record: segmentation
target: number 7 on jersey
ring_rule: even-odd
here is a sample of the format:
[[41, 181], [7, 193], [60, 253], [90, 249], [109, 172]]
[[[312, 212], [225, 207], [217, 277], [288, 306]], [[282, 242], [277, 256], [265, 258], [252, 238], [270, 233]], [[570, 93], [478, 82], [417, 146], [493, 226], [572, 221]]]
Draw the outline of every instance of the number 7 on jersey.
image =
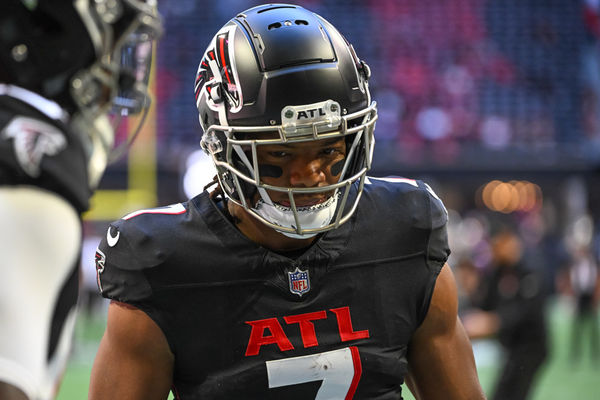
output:
[[362, 367], [358, 350], [355, 346], [321, 353], [266, 362], [269, 388], [279, 387], [321, 380], [322, 383], [314, 400], [337, 399], [352, 400], [362, 373]]

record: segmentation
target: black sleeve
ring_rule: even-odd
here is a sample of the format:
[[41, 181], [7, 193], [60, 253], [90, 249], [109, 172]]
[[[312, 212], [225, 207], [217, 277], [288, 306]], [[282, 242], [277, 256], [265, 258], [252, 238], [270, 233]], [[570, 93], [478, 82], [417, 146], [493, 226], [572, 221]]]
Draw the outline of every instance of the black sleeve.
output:
[[426, 183], [419, 182], [419, 186], [423, 187], [425, 210], [426, 219], [420, 223], [427, 225], [426, 226], [429, 231], [428, 239], [426, 245], [426, 256], [427, 264], [430, 270], [429, 281], [426, 286], [426, 291], [424, 300], [419, 315], [420, 320], [419, 325], [424, 320], [427, 314], [435, 286], [438, 275], [446, 262], [450, 254], [446, 227], [448, 220], [448, 215], [445, 207], [440, 199]]
[[165, 236], [161, 239], [160, 233], [153, 229], [151, 215], [138, 217], [128, 220], [121, 219], [110, 224], [104, 237], [99, 245], [96, 255], [96, 261], [99, 289], [103, 297], [132, 305], [146, 313], [163, 331], [173, 352], [175, 348], [171, 339], [173, 335], [169, 332], [168, 325], [164, 320], [165, 316], [164, 304], [157, 294], [153, 283], [156, 284], [156, 272], [166, 265]]
[[439, 272], [447, 260], [450, 254], [450, 250], [448, 242], [447, 229], [448, 215], [445, 207], [439, 198], [427, 184], [425, 184], [430, 218], [430, 229], [431, 229], [427, 246], [427, 259], [430, 266]]
[[147, 271], [161, 264], [163, 260], [160, 255], [159, 246], [155, 246], [154, 240], [140, 228], [130, 221], [120, 220], [110, 224], [108, 228], [107, 233], [99, 245], [96, 256], [96, 263], [99, 289], [103, 297], [129, 303], [140, 301], [149, 298], [152, 294], [152, 288], [147, 276]]

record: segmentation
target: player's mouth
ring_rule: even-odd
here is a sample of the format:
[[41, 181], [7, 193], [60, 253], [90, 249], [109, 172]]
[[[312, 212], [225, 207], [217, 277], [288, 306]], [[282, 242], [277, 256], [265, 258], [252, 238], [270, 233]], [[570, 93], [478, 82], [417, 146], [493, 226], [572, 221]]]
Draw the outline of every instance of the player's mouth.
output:
[[[305, 208], [317, 205], [323, 203], [328, 200], [328, 197], [320, 197], [318, 198], [301, 198], [295, 199], [296, 208]], [[281, 206], [289, 208], [291, 207], [291, 202], [287, 199], [276, 202]]]

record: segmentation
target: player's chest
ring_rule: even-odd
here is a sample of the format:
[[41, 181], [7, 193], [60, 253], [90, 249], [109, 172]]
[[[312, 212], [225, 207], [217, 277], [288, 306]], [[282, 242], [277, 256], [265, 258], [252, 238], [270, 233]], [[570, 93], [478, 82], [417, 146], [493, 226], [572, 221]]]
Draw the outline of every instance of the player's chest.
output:
[[362, 391], [375, 374], [393, 386], [404, 375], [406, 347], [417, 324], [417, 291], [408, 276], [408, 271], [419, 266], [413, 265], [398, 263], [370, 268], [353, 268], [333, 270], [323, 274], [314, 273], [312, 268], [299, 264], [291, 265], [264, 282], [209, 287], [204, 290], [178, 294], [183, 310], [178, 311], [183, 318], [174, 318], [177, 347], [185, 350], [176, 355], [182, 380], [195, 380], [203, 394], [219, 398], [212, 392], [216, 382], [250, 381], [252, 385], [275, 394], [275, 388], [304, 383], [303, 390], [311, 391], [316, 390], [307, 382], [322, 381], [333, 371], [346, 371], [344, 377], [334, 378], [344, 383], [338, 389], [349, 390], [356, 373], [361, 370]]

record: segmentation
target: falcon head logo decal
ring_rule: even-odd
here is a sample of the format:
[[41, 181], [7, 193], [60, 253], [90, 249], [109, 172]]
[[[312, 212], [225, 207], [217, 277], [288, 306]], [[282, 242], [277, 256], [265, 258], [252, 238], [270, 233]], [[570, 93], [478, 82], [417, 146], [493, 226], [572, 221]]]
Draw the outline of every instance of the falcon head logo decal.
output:
[[26, 174], [33, 178], [39, 177], [41, 170], [40, 166], [44, 155], [52, 156], [57, 154], [67, 147], [67, 142], [63, 133], [56, 127], [44, 122], [35, 119], [19, 116], [12, 119], [5, 129], [0, 133], [0, 137], [5, 138], [12, 138], [16, 157], [21, 167]]
[[240, 111], [243, 102], [241, 88], [239, 84], [239, 80], [234, 57], [234, 48], [233, 44], [235, 39], [236, 25], [223, 27], [215, 36], [208, 47], [200, 63], [197, 73], [195, 84], [195, 94], [197, 105], [200, 104], [200, 100], [204, 95], [206, 98], [206, 102], [213, 111], [219, 111], [226, 102], [229, 107], [229, 111], [235, 113]]

